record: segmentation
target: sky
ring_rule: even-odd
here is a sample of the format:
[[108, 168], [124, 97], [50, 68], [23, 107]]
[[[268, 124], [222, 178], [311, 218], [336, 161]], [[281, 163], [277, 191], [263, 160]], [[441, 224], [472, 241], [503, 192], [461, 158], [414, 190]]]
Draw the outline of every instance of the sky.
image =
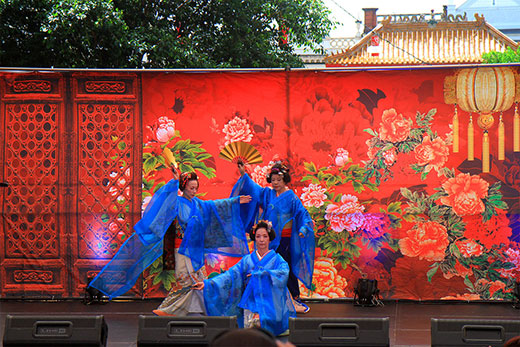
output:
[[443, 5], [452, 5], [459, 6], [466, 1], [464, 0], [392, 0], [324, 0], [325, 5], [332, 11], [331, 19], [340, 22], [337, 28], [331, 32], [331, 37], [353, 37], [358, 30], [355, 21], [354, 17], [362, 21], [364, 17], [364, 13], [362, 8], [378, 8], [377, 15], [390, 14], [408, 14], [431, 13], [432, 8], [436, 14], [443, 12]]

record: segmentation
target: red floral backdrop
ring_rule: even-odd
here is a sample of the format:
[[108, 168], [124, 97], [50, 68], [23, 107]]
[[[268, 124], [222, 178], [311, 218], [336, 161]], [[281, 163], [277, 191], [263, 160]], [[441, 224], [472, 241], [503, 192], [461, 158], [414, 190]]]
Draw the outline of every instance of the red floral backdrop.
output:
[[[80, 90], [70, 106], [63, 87], [70, 77], [53, 73], [51, 96], [23, 91], [11, 98], [17, 76], [8, 76], [0, 93], [2, 109], [3, 180], [8, 182], [11, 172], [24, 181], [12, 162], [14, 141], [10, 134], [21, 130], [6, 115], [20, 104], [40, 103], [51, 110], [48, 117], [57, 138], [68, 139], [86, 133], [89, 140], [53, 141], [59, 156], [57, 170], [65, 166], [67, 173], [44, 185], [60, 187], [59, 194], [50, 196], [50, 216], [61, 222], [51, 226], [57, 230], [50, 241], [46, 233], [17, 231], [15, 220], [38, 219], [38, 212], [25, 213], [28, 200], [20, 200], [21, 184], [14, 183], [3, 193], [4, 202], [0, 257], [4, 269], [0, 275], [2, 296], [11, 293], [40, 294], [48, 290], [45, 283], [53, 284], [52, 274], [45, 274], [45, 282], [33, 280], [35, 275], [46, 270], [48, 260], [35, 258], [15, 243], [20, 234], [32, 236], [31, 242], [55, 250], [50, 261], [65, 284], [52, 287], [59, 296], [78, 296], [87, 276], [96, 272], [115, 254], [155, 191], [172, 178], [165, 157], [165, 147], [171, 150], [182, 171], [195, 170], [201, 181], [200, 195], [204, 199], [227, 198], [239, 175], [235, 165], [218, 157], [223, 146], [235, 141], [250, 142], [261, 154], [264, 162], [247, 168], [253, 180], [266, 187], [265, 175], [274, 161], [283, 160], [289, 165], [293, 179], [290, 186], [300, 198], [315, 222], [316, 252], [313, 288], [302, 290], [306, 296], [320, 298], [351, 297], [360, 276], [377, 279], [383, 298], [422, 300], [452, 299], [473, 300], [513, 299], [513, 284], [520, 279], [520, 223], [519, 219], [520, 153], [513, 151], [513, 106], [502, 114], [506, 131], [505, 160], [497, 160], [497, 125], [490, 129], [491, 172], [482, 174], [481, 151], [482, 130], [475, 124], [475, 161], [467, 160], [466, 126], [470, 115], [458, 108], [460, 153], [453, 153], [452, 119], [456, 106], [445, 102], [446, 78], [455, 75], [458, 69], [439, 67], [434, 68], [383, 70], [274, 71], [154, 72], [80, 74], [76, 82], [101, 79], [99, 95]], [[150, 267], [133, 291], [136, 296], [160, 297], [177, 284], [173, 272], [162, 268], [161, 258]], [[236, 262], [237, 258], [207, 257], [209, 275], [220, 273]], [[19, 285], [12, 273], [31, 267], [28, 277], [33, 286]], [[95, 121], [80, 116], [85, 104], [96, 106]], [[142, 167], [142, 205], [140, 201], [138, 167]], [[78, 155], [91, 161], [98, 168], [94, 173]], [[99, 131], [104, 146], [92, 146]], [[78, 117], [68, 121], [67, 113], [72, 108]], [[38, 124], [37, 117], [28, 123]], [[66, 132], [60, 134], [62, 122]]]
[[[313, 290], [302, 289], [307, 296], [320, 298], [352, 297], [357, 280], [363, 275], [377, 280], [384, 298], [425, 300], [436, 299], [512, 299], [513, 282], [520, 279], [520, 254], [518, 225], [520, 154], [512, 151], [512, 130], [506, 134], [506, 160], [496, 161], [497, 142], [491, 140], [492, 165], [490, 173], [482, 173], [479, 150], [481, 130], [475, 130], [475, 161], [466, 160], [465, 125], [460, 132], [461, 152], [454, 154], [452, 150], [453, 134], [451, 124], [455, 107], [444, 102], [444, 79], [456, 73], [455, 68], [413, 70], [326, 72], [305, 71], [258, 73], [156, 74], [143, 76], [143, 125], [146, 132], [144, 150], [144, 203], [170, 177], [161, 154], [164, 146], [171, 148], [182, 168], [197, 171], [202, 179], [201, 192], [205, 199], [226, 198], [239, 176], [234, 165], [218, 157], [221, 147], [233, 141], [249, 142], [262, 154], [264, 162], [249, 168], [250, 176], [261, 185], [266, 186], [265, 176], [273, 161], [281, 159], [289, 164], [293, 178], [291, 185], [315, 221], [316, 251]], [[173, 276], [156, 279], [164, 274], [158, 261], [147, 276], [147, 286], [154, 295], [176, 283]], [[222, 272], [230, 264], [211, 259], [208, 264], [212, 273]], [[504, 113], [505, 129], [512, 129], [513, 107]], [[461, 124], [467, 124], [468, 114], [458, 109]], [[496, 126], [490, 130], [491, 139], [496, 139]]]

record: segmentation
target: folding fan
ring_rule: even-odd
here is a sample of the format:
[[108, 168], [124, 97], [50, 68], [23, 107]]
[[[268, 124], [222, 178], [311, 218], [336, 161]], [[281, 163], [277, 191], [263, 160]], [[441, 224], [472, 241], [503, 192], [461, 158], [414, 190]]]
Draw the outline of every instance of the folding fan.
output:
[[219, 157], [234, 163], [241, 161], [246, 164], [256, 164], [262, 162], [262, 158], [259, 152], [253, 146], [248, 143], [239, 141], [237, 142], [233, 142], [225, 146], [220, 152]]
[[165, 147], [162, 154], [169, 166], [172, 167], [178, 168], [178, 165], [172, 152], [168, 147]]

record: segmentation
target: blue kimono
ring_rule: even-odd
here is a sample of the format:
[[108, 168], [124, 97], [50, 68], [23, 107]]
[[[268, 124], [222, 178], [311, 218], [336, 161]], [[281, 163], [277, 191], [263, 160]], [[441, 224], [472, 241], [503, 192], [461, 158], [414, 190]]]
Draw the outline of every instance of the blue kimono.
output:
[[111, 299], [127, 292], [134, 284], [143, 271], [163, 254], [163, 238], [170, 224], [177, 218], [184, 232], [184, 236], [178, 252], [183, 254], [191, 259], [195, 271], [201, 268], [204, 264], [204, 254], [209, 253], [216, 253], [233, 256], [241, 256], [249, 253], [239, 210], [239, 197], [210, 201], [204, 201], [195, 197], [190, 200], [178, 195], [178, 180], [171, 180], [154, 194], [145, 211], [142, 218], [134, 227], [135, 231], [121, 247], [115, 256], [100, 272], [89, 285], [101, 291]]
[[289, 267], [286, 261], [277, 253], [271, 250], [260, 260], [256, 251], [243, 257], [238, 263], [225, 272], [210, 279], [204, 280], [204, 300], [207, 313], [211, 316], [237, 316], [240, 327], [243, 328], [244, 315], [243, 308], [259, 314], [261, 327], [277, 335], [281, 334], [288, 329], [289, 317], [296, 317], [296, 313], [287, 288], [287, 280], [289, 272]]
[[[277, 250], [280, 246], [282, 230], [287, 223], [292, 222], [292, 231], [288, 246], [290, 250], [290, 259], [286, 259], [290, 265], [291, 271], [298, 279], [302, 281], [307, 288], [311, 288], [314, 264], [315, 240], [312, 219], [300, 200], [292, 190], [288, 190], [276, 197], [276, 191], [270, 187], [263, 188], [252, 180], [246, 173], [238, 181], [233, 188], [231, 196], [246, 195], [252, 196], [252, 200], [249, 204], [245, 204], [240, 207], [242, 217], [246, 230], [250, 230], [253, 225], [260, 219], [271, 221], [276, 234], [276, 238], [270, 242], [270, 248]], [[260, 209], [263, 209], [259, 219]]]

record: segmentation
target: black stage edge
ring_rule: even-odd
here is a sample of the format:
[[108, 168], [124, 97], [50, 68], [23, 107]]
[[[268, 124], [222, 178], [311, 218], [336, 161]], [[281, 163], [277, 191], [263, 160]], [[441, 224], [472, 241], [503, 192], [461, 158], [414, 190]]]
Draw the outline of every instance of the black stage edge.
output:
[[[310, 313], [298, 315], [298, 318], [380, 318], [389, 317], [389, 328], [390, 346], [431, 346], [431, 318], [452, 319], [520, 320], [520, 310], [513, 307], [514, 302], [470, 301], [420, 301], [398, 300], [383, 300], [384, 306], [365, 307], [355, 306], [352, 299], [309, 299], [304, 301], [311, 307]], [[86, 316], [103, 315], [108, 327], [108, 347], [121, 347], [136, 346], [139, 315], [152, 315], [152, 311], [161, 303], [162, 299], [153, 299], [137, 300], [132, 298], [115, 300], [105, 304], [95, 304], [87, 305], [83, 304], [81, 299], [68, 299], [42, 298], [38, 301], [34, 298], [0, 298], [0, 330], [3, 338], [6, 315], [59, 315]]]

